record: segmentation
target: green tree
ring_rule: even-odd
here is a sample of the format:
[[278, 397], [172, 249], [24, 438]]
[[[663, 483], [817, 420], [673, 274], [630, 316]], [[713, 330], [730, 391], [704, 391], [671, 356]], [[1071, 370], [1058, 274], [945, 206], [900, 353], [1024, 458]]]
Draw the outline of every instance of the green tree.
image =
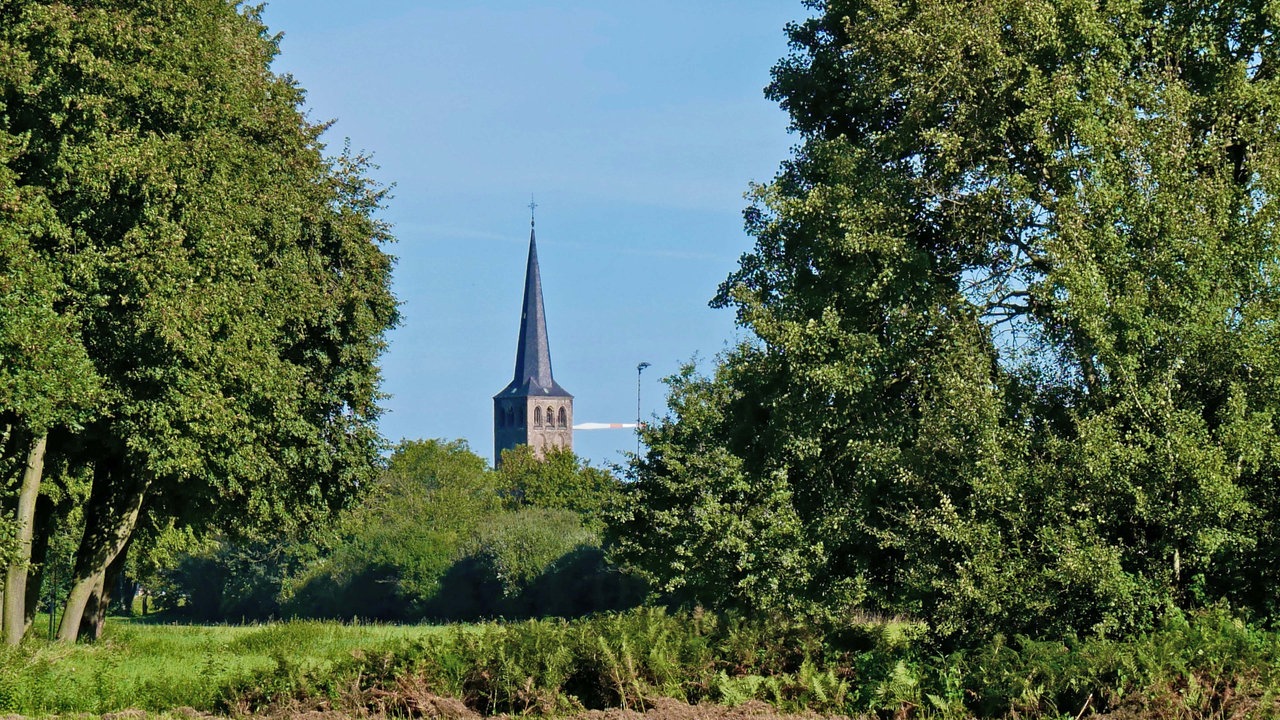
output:
[[442, 577], [464, 553], [464, 547], [478, 527], [502, 510], [498, 489], [484, 459], [472, 452], [464, 441], [403, 441], [396, 446], [385, 472], [359, 504], [343, 514], [336, 535], [322, 558], [295, 577], [286, 589], [286, 611], [300, 615], [335, 617], [361, 617], [388, 620], [417, 618], [439, 590]]
[[725, 364], [714, 379], [699, 377], [691, 364], [667, 381], [670, 388], [668, 403], [673, 419], [647, 426], [642, 432], [649, 452], [633, 465], [640, 479], [626, 487], [622, 500], [610, 509], [606, 544], [658, 593], [678, 603], [754, 611], [802, 611], [807, 607], [813, 573], [824, 570], [824, 544], [807, 540], [785, 479], [777, 476], [750, 477], [740, 456], [733, 454], [723, 443], [734, 435], [746, 441], [759, 427], [741, 414], [744, 394], [729, 378], [730, 366]]
[[[36, 250], [40, 245], [65, 232], [41, 190], [21, 187], [14, 171], [0, 163], [0, 476], [14, 501], [6, 510], [13, 513], [13, 544], [6, 556], [2, 629], [5, 642], [17, 645], [28, 627], [28, 575], [33, 559], [32, 547], [43, 541], [35, 536], [38, 525], [47, 524], [48, 514], [37, 517], [50, 430], [77, 426], [89, 416], [99, 398], [99, 379], [78, 336], [78, 315], [64, 304], [66, 285], [63, 274]], [[11, 139], [0, 132], [0, 160], [16, 155]]]
[[302, 90], [269, 69], [278, 48], [253, 10], [216, 0], [188, 3], [44, 2], [6, 2], [0, 26], [0, 132], [13, 141], [5, 164], [18, 186], [40, 195], [59, 231], [42, 235], [35, 256], [66, 278], [53, 307], [73, 309], [78, 339], [101, 381], [103, 399], [60, 451], [92, 471], [81, 540], [59, 637], [74, 640], [84, 624], [95, 636], [101, 627], [109, 570], [119, 567], [141, 514], [231, 529], [269, 523], [298, 523], [340, 506], [378, 472], [376, 358], [383, 348], [382, 333], [397, 317], [389, 288], [390, 260], [381, 250], [389, 231], [375, 216], [386, 194], [367, 180], [367, 160], [346, 154], [330, 160], [319, 138], [325, 127], [305, 121]]
[[520, 445], [513, 449], [503, 451], [502, 462], [497, 470], [497, 482], [510, 508], [533, 507], [551, 510], [560, 509], [573, 511], [581, 516], [594, 528], [602, 524], [604, 511], [610, 506], [620, 486], [618, 480], [608, 471], [593, 467], [566, 448], [548, 448], [541, 459], [528, 445]]
[[602, 514], [617, 492], [617, 481], [608, 473], [589, 467], [570, 452], [551, 452], [543, 462], [527, 446], [505, 453], [502, 471], [494, 471], [462, 441], [404, 441], [397, 445], [382, 476], [356, 506], [344, 512], [333, 536], [321, 545], [320, 556], [284, 585], [284, 610], [294, 615], [391, 620], [443, 619], [472, 620], [488, 617], [525, 617], [558, 614], [578, 615], [637, 604], [644, 590], [620, 575], [599, 546]]
[[463, 547], [459, 560], [442, 580], [441, 590], [428, 610], [430, 614], [444, 618], [473, 619], [485, 617], [523, 617], [542, 614], [526, 600], [529, 587], [560, 559], [582, 548], [599, 546], [596, 534], [583, 527], [583, 518], [570, 510], [524, 507], [516, 510], [497, 513], [479, 523]]
[[[830, 613], [854, 605], [926, 616], [940, 633], [1122, 631], [1146, 625], [1167, 603], [1189, 604], [1226, 593], [1262, 604], [1275, 580], [1278, 381], [1276, 191], [1280, 179], [1274, 107], [1279, 98], [1273, 12], [1256, 3], [1052, 2], [1045, 0], [833, 0], [810, 4], [815, 17], [788, 27], [793, 53], [778, 64], [767, 93], [788, 111], [802, 142], [773, 183], [755, 188], [746, 226], [757, 242], [715, 297], [756, 339], [724, 357], [714, 382], [727, 385], [691, 412], [678, 392], [670, 420], [646, 432], [652, 451], [638, 466], [630, 507], [640, 527], [659, 526], [679, 471], [665, 458], [721, 453], [715, 469], [693, 469], [723, 499], [735, 485], [723, 473], [740, 473], [751, 493], [777, 501], [800, 528], [761, 556], [746, 555], [734, 570], [741, 577], [788, 550], [817, 558], [801, 597]], [[695, 575], [713, 560], [696, 549], [705, 530], [678, 522]], [[670, 533], [639, 543], [630, 555], [658, 552]], [[669, 562], [662, 571], [668, 585], [684, 570]]]

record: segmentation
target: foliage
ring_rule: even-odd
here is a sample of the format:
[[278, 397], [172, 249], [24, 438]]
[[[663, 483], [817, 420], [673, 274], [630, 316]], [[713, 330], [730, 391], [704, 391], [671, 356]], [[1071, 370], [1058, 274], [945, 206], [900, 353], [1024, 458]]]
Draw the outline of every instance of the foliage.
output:
[[895, 623], [846, 621], [839, 639], [811, 623], [702, 614], [669, 615], [659, 610], [645, 609], [572, 622], [548, 621], [486, 625], [371, 649], [327, 670], [299, 673], [282, 686], [279, 670], [265, 671], [231, 684], [223, 691], [227, 706], [245, 712], [337, 702], [346, 712], [404, 712], [423, 697], [456, 698], [478, 713], [559, 715], [584, 709], [619, 708], [646, 709], [662, 698], [734, 705], [757, 699], [783, 710], [863, 716], [938, 718], [1059, 718], [1125, 711], [1140, 717], [1270, 717], [1280, 706], [1272, 686], [1280, 673], [1280, 641], [1275, 634], [1250, 627], [1222, 610], [1191, 616], [1174, 615], [1155, 633], [1126, 641], [1104, 639], [1053, 641], [997, 638], [971, 650], [938, 655], [916, 628]]
[[161, 527], [140, 527], [140, 537], [129, 554], [127, 572], [139, 582], [149, 596], [148, 610], [164, 610], [178, 607], [189, 594], [182, 580], [181, 568], [189, 557], [200, 558], [215, 554], [219, 545], [215, 538], [201, 536], [190, 527], [178, 527], [171, 524]]
[[481, 519], [499, 511], [500, 499], [484, 461], [469, 450], [463, 441], [402, 441], [393, 454], [387, 471], [363, 502], [341, 518], [338, 539], [325, 557], [295, 580], [296, 588], [285, 609], [298, 615], [330, 617], [353, 616], [384, 619], [413, 617], [421, 612], [421, 603], [438, 592], [440, 579], [457, 558], [461, 546]]
[[[0, 149], [0, 359], [0, 426], [6, 446], [17, 422], [29, 432], [40, 432], [58, 424], [74, 424], [85, 419], [99, 399], [100, 381], [77, 334], [78, 320], [75, 313], [58, 309], [67, 290], [66, 281], [59, 269], [35, 249], [60, 231], [51, 207], [41, 193], [20, 185], [18, 177], [3, 160], [12, 161], [17, 148], [8, 143]], [[6, 478], [12, 469], [4, 468]]]
[[616, 478], [606, 471], [591, 466], [567, 448], [548, 448], [540, 459], [529, 446], [521, 445], [513, 449], [503, 451], [502, 460], [497, 470], [498, 484], [512, 509], [527, 507], [570, 510], [578, 514], [593, 528], [601, 527], [604, 511], [610, 506], [620, 486]]
[[203, 621], [260, 621], [282, 617], [280, 597], [284, 585], [308, 562], [314, 560], [317, 548], [301, 533], [261, 534], [251, 539], [208, 538], [190, 543], [163, 561], [151, 556], [157, 568], [141, 583], [153, 601], [150, 610], [165, 612], [167, 617]]
[[[67, 638], [74, 637], [80, 607], [113, 557], [128, 544], [138, 515], [235, 531], [265, 526], [302, 525], [342, 506], [377, 473], [381, 441], [376, 432], [378, 368], [384, 333], [398, 318], [390, 285], [389, 227], [377, 217], [387, 193], [369, 179], [370, 163], [358, 154], [327, 155], [320, 137], [326, 127], [305, 119], [302, 88], [269, 68], [279, 48], [254, 9], [217, 0], [184, 3], [44, 2], [5, 2], [0, 31], [0, 270], [4, 310], [0, 314], [0, 429], [53, 427], [51, 450], [92, 471], [93, 491], [88, 497]], [[11, 467], [15, 449], [2, 448]]]
[[186, 706], [202, 711], [333, 710], [412, 715], [415, 701], [453, 699], [478, 712], [557, 714], [583, 708], [648, 708], [661, 699], [734, 705], [757, 699], [782, 710], [861, 716], [936, 718], [1059, 718], [1109, 714], [1113, 717], [1271, 717], [1280, 707], [1274, 688], [1280, 680], [1280, 637], [1218, 608], [1190, 615], [1172, 613], [1155, 632], [1128, 640], [1066, 638], [1052, 641], [999, 637], [972, 649], [942, 654], [926, 641], [919, 625], [847, 617], [838, 628], [776, 617], [766, 619], [643, 609], [573, 621], [547, 620], [449, 627], [354, 625], [300, 621], [252, 626], [177, 626], [111, 620], [104, 641], [94, 646], [60, 646], [34, 642], [0, 653], [0, 710], [28, 715], [117, 712], [131, 707], [160, 713]]
[[[508, 453], [513, 470], [493, 471], [461, 441], [402, 441], [392, 454], [387, 471], [360, 504], [345, 513], [332, 537], [318, 541], [319, 556], [308, 562], [283, 587], [283, 612], [298, 616], [397, 620], [427, 618], [466, 620], [497, 616], [522, 617], [562, 613], [573, 615], [628, 606], [640, 601], [643, 592], [605, 561], [594, 526], [617, 485], [610, 475], [584, 464], [571, 453], [551, 454], [546, 465], [524, 452]], [[513, 489], [529, 488], [516, 501]]]
[[500, 583], [504, 595], [513, 595], [535, 578], [556, 559], [582, 546], [596, 544], [596, 538], [582, 527], [580, 518], [574, 513], [567, 510], [550, 510], [538, 508], [528, 508], [497, 516], [478, 528], [467, 549], [467, 555], [480, 559], [491, 567], [494, 576]]
[[47, 534], [48, 549], [39, 567], [41, 588], [36, 610], [51, 613], [70, 589], [75, 557], [84, 526], [83, 507], [89, 491], [89, 480], [83, 468], [75, 468], [55, 457], [45, 472], [48, 477], [41, 490], [44, 497], [51, 504], [50, 523], [52, 531]]
[[[660, 584], [699, 602], [752, 609], [793, 601], [835, 618], [852, 606], [925, 618], [939, 635], [971, 643], [999, 632], [1057, 637], [1072, 632], [1124, 634], [1150, 628], [1170, 606], [1194, 607], [1225, 595], [1267, 614], [1275, 601], [1278, 427], [1276, 190], [1280, 179], [1274, 107], [1280, 97], [1270, 11], [1254, 3], [1105, 2], [834, 0], [812, 4], [814, 17], [788, 27], [793, 53], [777, 65], [768, 93], [788, 111], [802, 142], [771, 184], [755, 188], [745, 221], [756, 242], [713, 301], [733, 309], [753, 340], [725, 354], [712, 379], [683, 374], [673, 380], [670, 418], [644, 431], [650, 454], [638, 462], [623, 517], [623, 556]], [[777, 529], [756, 544], [744, 542], [765, 527]], [[786, 567], [786, 587], [764, 581]]]
[[[748, 673], [771, 679], [765, 685], [776, 690], [780, 708], [832, 711], [844, 707], [844, 696], [832, 694], [822, 701], [816, 699], [837, 677], [825, 668], [827, 660], [820, 631], [809, 625], [774, 617], [764, 622], [720, 617], [707, 613], [677, 617], [651, 607], [618, 614], [603, 614], [575, 621], [541, 620], [473, 627], [376, 648], [332, 669], [298, 678], [290, 702], [344, 694], [344, 702], [388, 697], [384, 691], [414, 682], [435, 695], [462, 700], [467, 706], [482, 714], [513, 713], [561, 714], [567, 711], [619, 707], [643, 710], [658, 698], [668, 697], [690, 702], [723, 700], [728, 677], [740, 678]], [[229, 706], [248, 713], [266, 709], [257, 690], [262, 676], [248, 678], [227, 688]], [[867, 626], [867, 639], [881, 636], [879, 627]], [[889, 646], [872, 643], [871, 655], [887, 651]], [[280, 688], [275, 687], [267, 704], [280, 702]], [[391, 709], [372, 706], [348, 707], [349, 711]]]
[[[469, 539], [459, 548], [457, 560], [441, 578], [439, 590], [426, 606], [424, 616], [444, 620], [469, 620], [498, 617], [512, 618], [557, 615], [570, 617], [616, 607], [605, 597], [588, 593], [576, 605], [571, 601], [591, 583], [605, 577], [621, 580], [603, 561], [596, 534], [585, 528], [581, 517], [567, 510], [551, 510], [529, 507], [514, 511], [503, 511], [481, 521]], [[644, 595], [632, 591], [629, 604], [637, 604]], [[595, 552], [594, 562], [581, 560]]]
[[637, 572], [656, 590], [678, 604], [703, 604], [715, 608], [738, 608], [752, 611], [803, 610], [812, 571], [822, 568], [823, 543], [806, 542], [786, 484], [775, 477], [750, 478], [739, 458], [708, 440], [732, 422], [743, 435], [757, 432], [754, 423], [740, 423], [728, 410], [734, 391], [727, 382], [714, 382], [696, 376], [692, 367], [688, 367], [670, 379], [669, 403], [679, 422], [664, 422], [644, 430], [648, 454], [637, 460], [641, 481], [626, 488], [627, 501], [615, 508], [608, 526], [608, 541], [632, 572]]
[[[173, 490], [189, 501], [204, 478], [244, 512], [270, 516], [330, 486], [302, 471], [301, 446], [332, 451], [328, 464], [343, 458], [333, 438], [376, 446], [364, 428], [376, 416], [373, 361], [382, 346], [381, 333], [396, 317], [388, 288], [390, 261], [378, 246], [389, 239], [384, 225], [371, 217], [385, 196], [366, 179], [367, 163], [356, 157], [324, 158], [318, 137], [322, 130], [301, 117], [301, 89], [266, 68], [277, 49], [256, 17], [218, 1], [172, 9], [163, 3], [83, 7], [21, 2], [5, 11], [6, 68], [4, 130], [20, 139], [6, 166], [25, 190], [47, 206], [58, 231], [47, 233], [38, 247], [43, 259], [70, 274], [60, 301], [83, 309], [80, 337], [108, 388], [111, 410], [102, 414], [94, 432], [111, 434], [152, 475], [186, 481]], [[254, 479], [275, 477], [271, 492], [258, 497]]]

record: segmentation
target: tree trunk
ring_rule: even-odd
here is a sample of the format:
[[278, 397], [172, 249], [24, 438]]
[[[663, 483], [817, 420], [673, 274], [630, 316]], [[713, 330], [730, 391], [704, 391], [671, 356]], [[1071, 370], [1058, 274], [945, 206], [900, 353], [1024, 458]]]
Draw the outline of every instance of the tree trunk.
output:
[[134, 617], [134, 603], [138, 596], [140, 586], [136, 579], [122, 572], [115, 587], [115, 591], [112, 597], [113, 601], [119, 603], [118, 613], [130, 617]]
[[106, 590], [105, 570], [96, 577], [95, 583], [85, 605], [78, 630], [78, 640], [90, 642], [95, 642], [100, 638], [101, 632], [100, 625], [105, 623], [105, 608], [108, 601]]
[[3, 610], [3, 632], [5, 644], [18, 645], [26, 631], [26, 614], [27, 582], [31, 556], [37, 502], [43, 471], [45, 452], [47, 445], [47, 433], [42, 433], [34, 441], [29, 450], [20, 490], [16, 515], [17, 535], [17, 553], [8, 566], [6, 574]]
[[38, 610], [44, 579], [47, 574], [47, 564], [51, 537], [55, 529], [56, 505], [46, 496], [40, 496], [37, 500], [34, 538], [33, 539], [30, 570], [28, 574], [25, 607], [25, 626], [29, 631]]
[[85, 530], [77, 555], [72, 578], [72, 587], [68, 595], [58, 633], [58, 641], [73, 642], [78, 638], [81, 624], [87, 606], [101, 583], [108, 567], [122, 551], [132, 535], [149, 483], [127, 476], [117, 459], [105, 459], [99, 461], [95, 469], [90, 497], [85, 509]]
[[80, 626], [80, 638], [94, 643], [101, 638], [111, 601], [123, 572], [132, 538], [131, 536], [125, 545], [107, 567], [101, 576], [101, 580], [87, 604]]

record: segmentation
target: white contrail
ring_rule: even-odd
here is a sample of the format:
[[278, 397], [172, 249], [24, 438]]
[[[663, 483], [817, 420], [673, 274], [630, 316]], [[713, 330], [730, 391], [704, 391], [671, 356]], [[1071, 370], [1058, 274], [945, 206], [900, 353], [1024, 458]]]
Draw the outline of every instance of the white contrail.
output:
[[572, 429], [577, 430], [594, 430], [617, 429], [632, 429], [640, 426], [636, 423], [598, 423], [588, 422], [574, 425]]

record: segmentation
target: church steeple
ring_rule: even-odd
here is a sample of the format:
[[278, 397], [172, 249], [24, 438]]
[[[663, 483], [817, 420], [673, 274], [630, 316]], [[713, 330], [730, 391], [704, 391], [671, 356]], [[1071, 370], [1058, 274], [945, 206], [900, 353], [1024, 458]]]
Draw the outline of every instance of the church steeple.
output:
[[529, 394], [569, 396], [553, 379], [536, 243], [535, 229], [531, 227], [522, 312], [513, 380], [504, 393], [519, 392]]
[[521, 317], [513, 379], [494, 399], [495, 464], [500, 464], [502, 451], [523, 444], [531, 446], [540, 457], [548, 447], [572, 448], [572, 420], [573, 398], [553, 378], [534, 226], [531, 216], [531, 230]]

